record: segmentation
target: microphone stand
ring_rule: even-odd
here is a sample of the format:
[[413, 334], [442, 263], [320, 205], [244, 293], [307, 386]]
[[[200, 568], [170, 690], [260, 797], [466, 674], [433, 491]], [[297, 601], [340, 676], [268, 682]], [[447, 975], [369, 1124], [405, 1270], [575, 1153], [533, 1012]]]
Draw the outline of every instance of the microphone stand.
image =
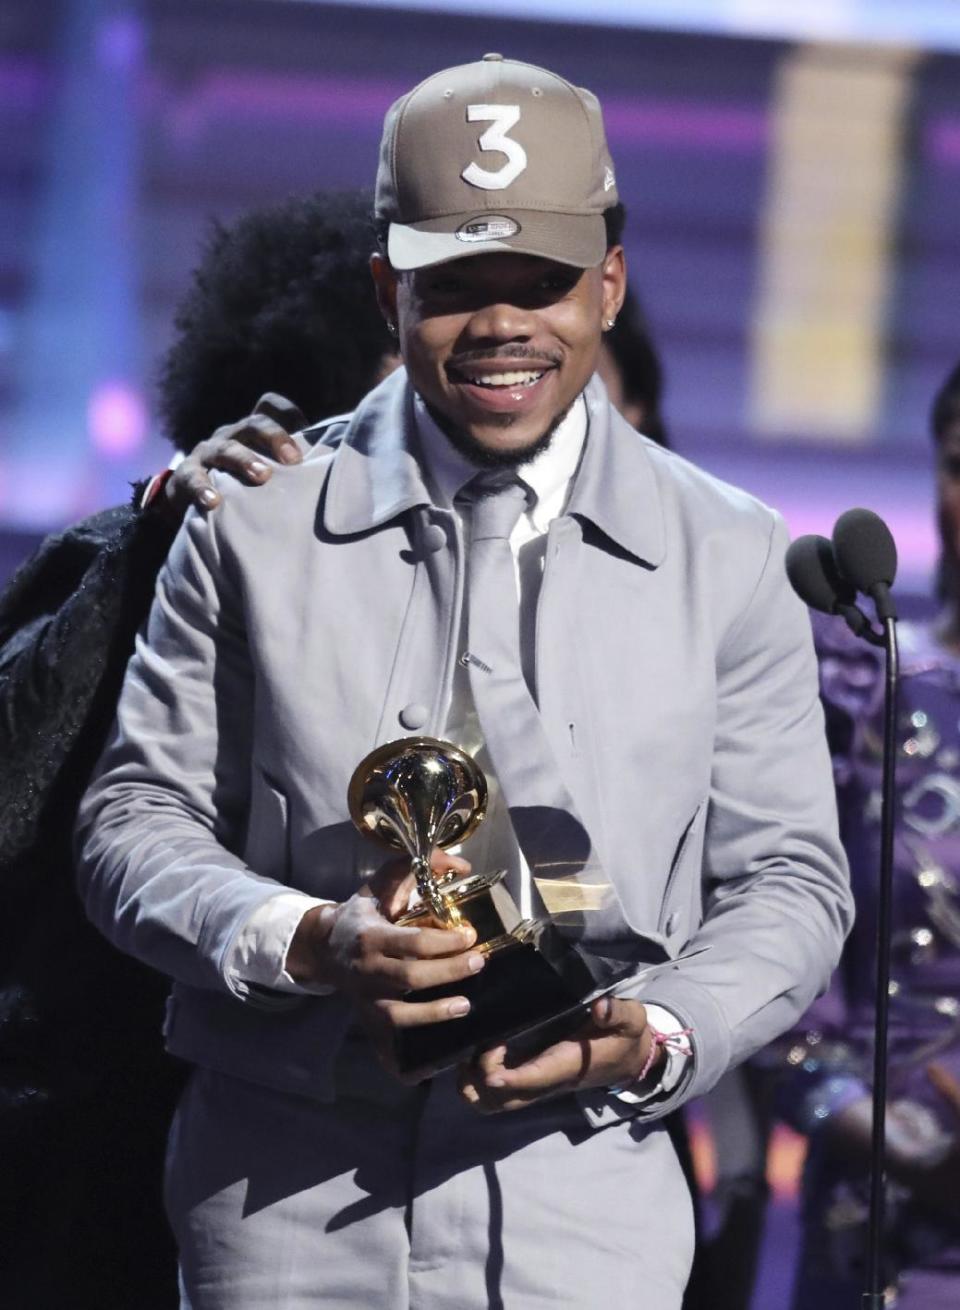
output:
[[882, 606], [883, 644], [886, 650], [879, 904], [876, 929], [876, 1007], [872, 1098], [872, 1130], [870, 1160], [870, 1192], [867, 1267], [867, 1288], [861, 1299], [862, 1310], [883, 1310], [885, 1300], [882, 1258], [886, 1171], [885, 1117], [887, 1093], [887, 1064], [893, 876], [893, 849], [895, 810], [895, 775], [897, 747], [899, 658], [895, 614], [891, 613], [892, 606]]

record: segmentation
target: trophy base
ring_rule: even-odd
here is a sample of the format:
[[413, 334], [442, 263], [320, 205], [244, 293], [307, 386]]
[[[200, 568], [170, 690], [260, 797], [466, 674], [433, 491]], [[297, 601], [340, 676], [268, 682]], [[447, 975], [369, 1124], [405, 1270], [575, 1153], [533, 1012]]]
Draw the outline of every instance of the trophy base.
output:
[[[458, 1064], [481, 1049], [522, 1036], [523, 1045], [532, 1051], [564, 1037], [581, 1025], [585, 1016], [583, 1001], [596, 990], [596, 983], [582, 958], [551, 924], [523, 920], [503, 882], [504, 871], [489, 875], [473, 875], [439, 885], [458, 915], [472, 924], [477, 933], [477, 947], [488, 956], [484, 970], [461, 981], [407, 993], [407, 1000], [421, 1002], [465, 995], [472, 1008], [466, 1017], [397, 1031], [394, 1049], [400, 1074], [406, 1077], [423, 1078]], [[419, 927], [434, 921], [429, 909], [418, 907], [397, 922]]]

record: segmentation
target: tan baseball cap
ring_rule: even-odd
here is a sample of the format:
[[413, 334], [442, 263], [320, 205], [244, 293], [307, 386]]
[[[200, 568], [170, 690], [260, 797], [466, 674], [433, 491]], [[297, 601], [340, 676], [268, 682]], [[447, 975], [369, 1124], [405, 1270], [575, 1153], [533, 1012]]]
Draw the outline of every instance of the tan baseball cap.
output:
[[378, 220], [389, 224], [386, 248], [392, 265], [399, 270], [420, 268], [472, 255], [506, 251], [540, 256], [582, 268], [600, 265], [607, 249], [603, 211], [619, 202], [614, 171], [607, 147], [600, 105], [593, 94], [535, 66], [488, 53], [479, 61], [442, 71], [428, 78], [392, 105], [385, 120], [376, 185], [375, 212]]

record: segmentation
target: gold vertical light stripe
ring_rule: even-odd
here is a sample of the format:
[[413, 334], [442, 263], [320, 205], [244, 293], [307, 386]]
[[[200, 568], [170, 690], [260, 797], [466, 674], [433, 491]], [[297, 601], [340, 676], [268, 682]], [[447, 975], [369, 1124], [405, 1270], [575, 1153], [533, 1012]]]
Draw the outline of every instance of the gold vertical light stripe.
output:
[[786, 57], [779, 74], [773, 113], [766, 197], [760, 231], [760, 279], [752, 333], [750, 419], [759, 435], [857, 441], [870, 437], [881, 401], [886, 313], [891, 281], [891, 253], [903, 156], [902, 138], [916, 51], [826, 45], [799, 48]]

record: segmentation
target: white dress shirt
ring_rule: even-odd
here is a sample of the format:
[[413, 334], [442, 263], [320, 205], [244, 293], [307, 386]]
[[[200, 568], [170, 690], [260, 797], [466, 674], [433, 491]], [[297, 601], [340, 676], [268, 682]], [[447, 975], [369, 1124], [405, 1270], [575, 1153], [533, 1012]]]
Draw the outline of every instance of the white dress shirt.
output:
[[[587, 407], [580, 396], [558, 426], [548, 447], [516, 472], [533, 491], [536, 501], [521, 514], [509, 538], [514, 558], [521, 617], [521, 658], [524, 675], [534, 696], [536, 606], [543, 573], [547, 531], [552, 520], [563, 512], [587, 435]], [[531, 917], [530, 872], [514, 835], [507, 807], [484, 742], [465, 664], [457, 661], [443, 735], [474, 757], [486, 776], [489, 789], [487, 815], [474, 834], [456, 851], [479, 869], [507, 868], [507, 880], [523, 917]], [[289, 946], [302, 917], [310, 909], [330, 902], [292, 891], [279, 893], [253, 914], [233, 944], [227, 968], [235, 977], [256, 988], [300, 994], [328, 994], [330, 987], [296, 983], [284, 969]], [[465, 540], [469, 542], [470, 512], [455, 497], [479, 469], [456, 450], [434, 421], [418, 395], [414, 404], [416, 428], [426, 473], [435, 504], [455, 509], [461, 519]], [[661, 1007], [649, 1006], [646, 1014], [653, 1027], [671, 1038], [658, 1086], [640, 1095], [628, 1089], [617, 1092], [624, 1100], [637, 1101], [674, 1089], [682, 1074], [691, 1048], [676, 1017]], [[466, 605], [461, 616], [460, 654], [466, 651]]]

